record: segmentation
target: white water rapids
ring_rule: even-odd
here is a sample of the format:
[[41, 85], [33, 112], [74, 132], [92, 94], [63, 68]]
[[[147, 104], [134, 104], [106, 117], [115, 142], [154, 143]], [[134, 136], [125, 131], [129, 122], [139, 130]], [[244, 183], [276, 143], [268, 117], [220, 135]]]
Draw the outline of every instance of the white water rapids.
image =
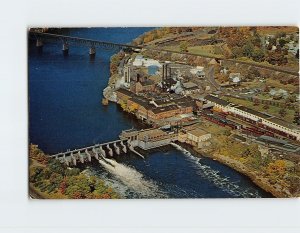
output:
[[145, 198], [166, 198], [166, 195], [161, 192], [155, 182], [148, 180], [145, 179], [142, 174], [135, 169], [126, 165], [119, 163], [112, 159], [107, 159], [106, 157], [105, 161], [99, 159], [99, 163], [110, 173], [118, 180], [121, 182], [130, 189], [139, 194], [140, 197]]
[[174, 143], [171, 143], [172, 147], [173, 146], [178, 150], [182, 151], [184, 155], [186, 155], [191, 160], [195, 162], [195, 165], [198, 171], [197, 173], [202, 177], [207, 179], [214, 183], [214, 184], [222, 190], [236, 197], [256, 197], [256, 198], [260, 197], [257, 191], [255, 190], [249, 189], [245, 189], [237, 184], [229, 180], [229, 177], [225, 177], [218, 173], [220, 172], [213, 169], [209, 166], [200, 163], [201, 159], [193, 156], [189, 151], [178, 145]]

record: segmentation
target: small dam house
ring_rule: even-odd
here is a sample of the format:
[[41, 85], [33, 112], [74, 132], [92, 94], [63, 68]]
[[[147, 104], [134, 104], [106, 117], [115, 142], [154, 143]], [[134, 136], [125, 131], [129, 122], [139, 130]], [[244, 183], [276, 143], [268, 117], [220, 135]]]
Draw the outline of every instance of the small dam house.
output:
[[176, 135], [173, 133], [169, 133], [157, 128], [149, 128], [151, 129], [139, 130], [133, 130], [135, 129], [125, 130], [121, 132], [120, 138], [121, 140], [128, 139], [134, 147], [137, 146], [142, 149], [145, 150], [167, 145], [176, 140]]
[[187, 132], [187, 143], [188, 143], [199, 148], [203, 147], [203, 146], [207, 145], [207, 141], [211, 138], [211, 134], [201, 129], [197, 128], [193, 130]]

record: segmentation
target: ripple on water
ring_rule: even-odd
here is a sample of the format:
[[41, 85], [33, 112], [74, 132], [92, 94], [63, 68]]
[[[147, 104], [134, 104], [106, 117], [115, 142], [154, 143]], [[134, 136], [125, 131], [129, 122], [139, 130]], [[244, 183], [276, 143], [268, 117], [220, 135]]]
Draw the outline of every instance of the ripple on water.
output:
[[232, 182], [229, 177], [224, 176], [220, 174], [220, 172], [215, 170], [209, 166], [201, 163], [201, 159], [198, 158], [192, 155], [190, 152], [178, 145], [173, 143], [172, 145], [177, 149], [183, 152], [184, 155], [188, 157], [188, 159], [194, 162], [194, 166], [197, 170], [197, 174], [202, 177], [209, 180], [216, 186], [227, 193], [235, 197], [241, 197], [245, 198], [252, 197], [257, 197], [255, 198], [261, 197], [258, 192], [259, 191], [249, 188], [242, 187], [237, 183], [239, 182]]

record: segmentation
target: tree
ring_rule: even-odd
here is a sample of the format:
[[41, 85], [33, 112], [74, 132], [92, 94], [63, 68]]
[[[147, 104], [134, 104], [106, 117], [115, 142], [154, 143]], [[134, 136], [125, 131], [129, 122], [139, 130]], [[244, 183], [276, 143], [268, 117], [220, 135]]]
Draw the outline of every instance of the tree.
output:
[[242, 47], [243, 53], [244, 56], [248, 57], [252, 57], [252, 56], [254, 49], [254, 45], [249, 41], [247, 41], [245, 45]]
[[180, 44], [180, 51], [183, 52], [187, 52], [188, 50], [187, 49], [188, 45], [187, 41], [182, 41]]
[[263, 109], [269, 109], [269, 104], [266, 103], [263, 107]]
[[266, 170], [267, 170], [267, 174], [271, 176], [280, 177], [281, 177], [285, 174], [286, 168], [286, 162], [283, 160], [276, 160], [275, 162], [269, 163], [269, 164]]
[[254, 98], [254, 101], [253, 106], [258, 106], [259, 104], [259, 100], [256, 98]]
[[49, 166], [48, 167], [51, 172], [57, 173], [63, 176], [65, 175], [65, 165], [64, 165], [59, 161], [55, 159], [54, 159], [49, 162]]
[[232, 57], [235, 58], [241, 57], [243, 54], [243, 49], [241, 47], [235, 46], [234, 46], [231, 51], [232, 51]]
[[281, 108], [279, 111], [279, 115], [282, 117], [284, 117], [286, 114], [287, 113], [285, 108]]
[[283, 52], [281, 51], [269, 51], [267, 54], [266, 59], [269, 63], [275, 65], [279, 65], [286, 64], [287, 62], [287, 58], [285, 57]]
[[259, 48], [255, 47], [255, 48], [252, 55], [254, 61], [260, 62], [264, 61], [265, 55], [263, 51]]
[[284, 45], [287, 43], [286, 39], [282, 38], [279, 39], [279, 44], [281, 48], [285, 46]]
[[293, 123], [295, 124], [300, 125], [300, 115], [299, 111], [295, 111]]
[[128, 111], [131, 112], [135, 112], [138, 108], [138, 104], [134, 103], [128, 106]]

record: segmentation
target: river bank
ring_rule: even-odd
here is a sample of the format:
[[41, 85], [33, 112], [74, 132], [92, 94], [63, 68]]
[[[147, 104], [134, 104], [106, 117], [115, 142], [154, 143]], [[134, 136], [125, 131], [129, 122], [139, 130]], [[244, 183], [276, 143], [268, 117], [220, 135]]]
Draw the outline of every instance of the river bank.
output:
[[292, 197], [287, 195], [285, 192], [276, 189], [268, 182], [266, 178], [260, 176], [253, 171], [250, 170], [244, 165], [240, 162], [217, 153], [209, 153], [205, 150], [198, 149], [187, 144], [181, 143], [178, 144], [190, 152], [192, 152], [191, 154], [197, 157], [206, 157], [217, 161], [235, 170], [249, 178], [252, 182], [262, 189], [271, 194], [275, 197], [279, 198]]
[[210, 158], [219, 162], [233, 169], [246, 176], [254, 183], [259, 187], [271, 194], [275, 197], [280, 198], [284, 198], [293, 197], [289, 191], [283, 188], [278, 185], [272, 185], [268, 180], [268, 179], [264, 177], [257, 172], [255, 171], [250, 169], [242, 163], [236, 160], [220, 154], [216, 152], [212, 152], [210, 153], [206, 150], [196, 148], [186, 144], [180, 144], [180, 145], [191, 152], [193, 152], [192, 154], [198, 157], [204, 156], [205, 157]]

